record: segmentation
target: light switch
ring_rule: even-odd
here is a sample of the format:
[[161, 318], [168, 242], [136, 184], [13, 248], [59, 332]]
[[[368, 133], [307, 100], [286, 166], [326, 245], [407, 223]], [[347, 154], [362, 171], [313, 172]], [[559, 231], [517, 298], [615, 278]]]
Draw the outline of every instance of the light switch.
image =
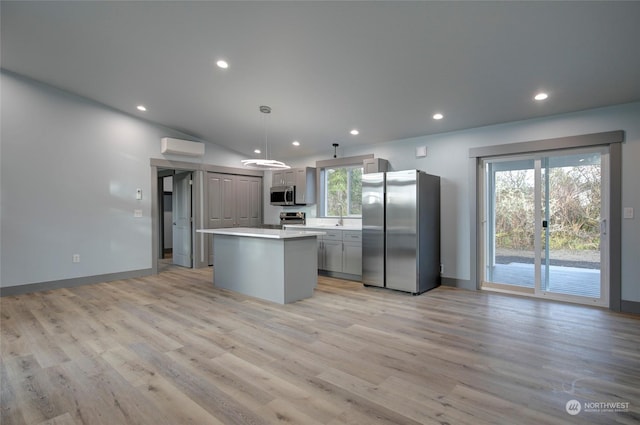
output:
[[141, 218], [143, 216], [142, 211], [141, 209], [135, 209], [134, 212], [134, 217], [139, 218]]
[[633, 219], [634, 217], [634, 208], [630, 207], [625, 207], [623, 213], [624, 220], [625, 219]]

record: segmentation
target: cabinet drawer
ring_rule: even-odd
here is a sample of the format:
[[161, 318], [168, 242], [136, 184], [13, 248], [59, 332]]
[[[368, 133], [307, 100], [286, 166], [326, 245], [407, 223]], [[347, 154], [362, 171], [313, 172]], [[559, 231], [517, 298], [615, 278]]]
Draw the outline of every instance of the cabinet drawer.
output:
[[323, 240], [336, 240], [341, 241], [343, 237], [343, 233], [341, 230], [323, 229], [326, 233], [327, 234], [323, 235]]
[[361, 231], [345, 230], [341, 233], [344, 233], [342, 237], [344, 242], [361, 242], [362, 240], [362, 235]]

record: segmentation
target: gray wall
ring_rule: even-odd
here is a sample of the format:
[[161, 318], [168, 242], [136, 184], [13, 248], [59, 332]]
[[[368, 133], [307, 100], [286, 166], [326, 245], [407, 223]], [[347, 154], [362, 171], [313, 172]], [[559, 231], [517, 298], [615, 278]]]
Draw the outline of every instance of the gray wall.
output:
[[[165, 136], [195, 140], [183, 134], [116, 111], [87, 100], [3, 71], [0, 75], [1, 92], [0, 175], [0, 286], [4, 287], [147, 269], [152, 267], [151, 230], [151, 180], [150, 157], [239, 167], [240, 155], [207, 142], [205, 158], [193, 158], [160, 154], [160, 139]], [[134, 218], [134, 209], [143, 209], [143, 218]], [[143, 199], [138, 201], [135, 196], [137, 187], [142, 189]], [[81, 263], [72, 263], [72, 254], [80, 254]]]
[[[160, 155], [160, 137], [190, 138], [182, 134], [107, 108], [95, 103], [2, 71], [0, 154], [0, 282], [2, 287], [151, 268], [151, 206], [149, 158], [166, 158], [234, 167], [238, 166], [241, 156], [208, 142], [205, 159]], [[623, 145], [623, 206], [635, 207], [636, 219], [622, 221], [622, 299], [640, 302], [640, 263], [636, 260], [640, 246], [640, 192], [637, 188], [640, 175], [640, 102], [550, 117], [358, 147], [340, 147], [339, 157], [372, 153], [390, 161], [393, 169], [417, 168], [442, 177], [442, 255], [446, 277], [463, 280], [470, 279], [470, 248], [468, 148], [623, 129], [626, 141]], [[315, 161], [330, 159], [334, 152], [328, 141], [326, 154], [286, 161], [294, 166], [315, 165]], [[279, 209], [268, 204], [269, 175], [265, 175], [265, 222], [276, 223]], [[428, 146], [427, 158], [415, 158], [416, 146]], [[135, 201], [135, 188], [143, 189], [143, 201]], [[143, 218], [133, 218], [133, 209], [143, 209]], [[81, 263], [72, 264], [72, 254], [81, 254]]]
[[[470, 148], [617, 130], [625, 130], [625, 140], [623, 144], [622, 199], [623, 207], [634, 207], [636, 214], [635, 220], [622, 220], [622, 299], [630, 301], [640, 301], [640, 263], [637, 259], [640, 248], [640, 191], [637, 186], [640, 180], [640, 116], [640, 102], [542, 118], [477, 128], [461, 131], [387, 142], [382, 144], [340, 148], [339, 157], [374, 153], [376, 157], [388, 159], [393, 170], [417, 168], [441, 177], [442, 227], [442, 256], [445, 277], [462, 280], [470, 280], [470, 234], [469, 199], [470, 191], [468, 169], [468, 152]], [[333, 151], [328, 141], [326, 155], [287, 161], [292, 166], [313, 166], [317, 160], [325, 160], [332, 157]], [[273, 222], [279, 209], [265, 207], [265, 220]], [[426, 158], [415, 158], [415, 148], [419, 146], [427, 146], [428, 154]], [[367, 137], [364, 131], [360, 137]]]

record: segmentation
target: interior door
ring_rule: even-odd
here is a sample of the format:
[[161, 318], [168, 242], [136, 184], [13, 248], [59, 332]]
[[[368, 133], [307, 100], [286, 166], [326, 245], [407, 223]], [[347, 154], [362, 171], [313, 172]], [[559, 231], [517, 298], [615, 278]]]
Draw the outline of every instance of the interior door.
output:
[[608, 307], [608, 282], [602, 268], [608, 265], [607, 202], [608, 155], [601, 149], [585, 149], [511, 158], [484, 159], [483, 163], [484, 181], [484, 274], [482, 288], [496, 289], [528, 293], [535, 296]]
[[173, 215], [173, 264], [185, 267], [192, 268], [192, 192], [191, 188], [192, 176], [191, 172], [174, 174], [172, 203]]
[[237, 176], [236, 187], [236, 201], [237, 225], [241, 227], [256, 227], [262, 224], [261, 206], [262, 196], [262, 179], [258, 177], [244, 176]]
[[207, 228], [213, 229], [233, 227], [236, 223], [236, 206], [235, 183], [235, 176], [226, 174], [208, 172], [207, 175], [208, 206], [207, 213]]

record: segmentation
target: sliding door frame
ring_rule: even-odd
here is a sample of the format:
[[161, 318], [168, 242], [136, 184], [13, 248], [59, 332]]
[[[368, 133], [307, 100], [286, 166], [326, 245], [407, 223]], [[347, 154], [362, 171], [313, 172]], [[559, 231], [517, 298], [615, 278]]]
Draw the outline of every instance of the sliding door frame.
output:
[[[479, 197], [482, 214], [480, 222], [483, 226], [479, 233], [481, 239], [479, 257], [482, 262], [480, 269], [484, 273], [479, 277], [482, 289], [526, 294], [535, 297], [609, 308], [609, 232], [603, 230], [609, 222], [609, 164], [609, 146], [596, 146], [594, 147], [564, 149], [519, 155], [480, 158], [478, 172], [483, 181]], [[550, 162], [557, 158], [580, 155], [598, 155], [601, 174], [599, 182], [602, 192], [600, 204], [599, 247], [600, 256], [598, 269], [599, 293], [598, 297], [554, 291], [547, 287], [550, 283], [550, 244], [551, 229], [541, 223], [549, 222], [550, 172]], [[496, 172], [511, 170], [530, 170], [533, 174], [533, 199], [530, 199], [534, 211], [533, 228], [534, 241], [532, 249], [527, 251], [533, 253], [533, 275], [528, 275], [533, 281], [533, 286], [522, 286], [511, 281], [496, 281], [487, 275], [488, 268], [495, 268], [496, 235], [495, 231], [496, 219]], [[530, 166], [524, 168], [517, 168], [528, 162]], [[511, 165], [511, 168], [504, 168], [501, 164]]]
[[614, 311], [621, 311], [621, 239], [622, 151], [621, 144], [624, 140], [624, 131], [619, 130], [607, 132], [590, 134], [489, 146], [469, 149], [469, 162], [470, 230], [471, 242], [470, 246], [471, 282], [479, 290], [483, 274], [481, 258], [477, 256], [482, 255], [483, 249], [480, 245], [483, 239], [479, 233], [483, 231], [481, 207], [482, 203], [483, 180], [479, 176], [479, 169], [483, 158], [505, 156], [554, 151], [565, 149], [604, 146], [608, 147], [609, 153], [609, 230], [609, 262], [607, 271], [609, 282], [609, 308]]

